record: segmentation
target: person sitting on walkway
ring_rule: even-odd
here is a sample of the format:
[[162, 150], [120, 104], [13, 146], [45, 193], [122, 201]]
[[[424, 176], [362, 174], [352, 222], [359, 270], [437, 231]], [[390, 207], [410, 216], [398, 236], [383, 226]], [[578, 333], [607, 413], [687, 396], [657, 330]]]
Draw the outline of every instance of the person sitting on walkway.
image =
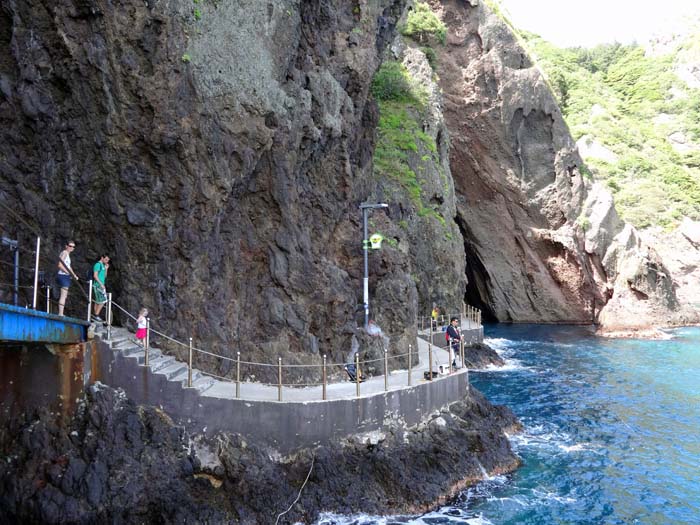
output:
[[448, 337], [451, 344], [452, 362], [452, 367], [456, 369], [456, 357], [459, 352], [460, 342], [462, 338], [461, 332], [458, 326], [458, 317], [452, 317], [448, 326], [446, 336]]
[[359, 345], [353, 336], [352, 344], [352, 348], [349, 354], [347, 359], [347, 363], [344, 368], [348, 375], [350, 381], [355, 382], [358, 380], [358, 372], [359, 374], [359, 382], [363, 382], [364, 379], [361, 373], [357, 369], [355, 363], [355, 358], [359, 351]]
[[101, 323], [102, 319], [100, 316], [101, 311], [107, 301], [107, 297], [105, 283], [110, 259], [108, 255], [103, 254], [93, 267], [93, 290], [94, 312], [93, 320], [100, 321]]
[[58, 316], [63, 316], [69, 288], [71, 284], [71, 276], [77, 281], [79, 281], [78, 277], [73, 271], [71, 267], [71, 261], [70, 254], [75, 250], [75, 242], [71, 240], [67, 242], [64, 249], [59, 256], [57, 278], [57, 282], [60, 289], [60, 293], [58, 311]]

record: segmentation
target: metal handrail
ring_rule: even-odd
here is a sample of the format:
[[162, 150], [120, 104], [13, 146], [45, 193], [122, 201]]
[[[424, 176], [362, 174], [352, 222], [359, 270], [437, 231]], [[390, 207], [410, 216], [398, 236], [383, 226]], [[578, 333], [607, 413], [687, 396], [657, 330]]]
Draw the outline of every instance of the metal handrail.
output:
[[138, 319], [135, 317], [117, 303], [114, 301], [112, 301], [112, 305], [115, 306], [124, 313], [132, 319], [136, 321]]
[[[147, 342], [151, 331], [169, 341], [189, 349], [187, 384], [188, 388], [193, 386], [193, 374], [192, 355], [194, 351], [209, 356], [236, 363], [236, 378], [234, 379], [207, 372], [201, 372], [203, 376], [217, 379], [235, 385], [237, 399], [241, 397], [240, 390], [242, 384], [255, 384], [268, 387], [274, 387], [278, 389], [278, 401], [283, 401], [283, 387], [293, 387], [304, 388], [322, 386], [322, 400], [327, 400], [328, 369], [335, 369], [334, 374], [347, 370], [348, 364], [354, 364], [356, 373], [356, 395], [361, 396], [360, 379], [360, 371], [368, 365], [384, 361], [384, 391], [388, 390], [388, 377], [395, 372], [407, 372], [408, 386], [411, 386], [411, 369], [419, 365], [411, 366], [411, 356], [416, 355], [419, 350], [389, 356], [385, 348], [384, 356], [376, 359], [359, 360], [359, 354], [355, 356], [354, 363], [327, 363], [324, 354], [324, 362], [320, 364], [293, 364], [283, 365], [279, 357], [277, 363], [261, 363], [253, 361], [241, 361], [239, 351], [236, 358], [221, 355], [192, 346], [192, 338], [188, 345], [152, 328], [149, 321], [147, 325]], [[240, 375], [240, 365], [265, 367], [278, 369], [278, 383], [271, 383], [246, 380], [241, 382]], [[322, 368], [323, 382], [283, 382], [282, 377], [282, 370], [296, 368]], [[408, 357], [409, 368], [405, 370], [390, 370], [389, 361], [403, 358]], [[429, 361], [428, 369], [432, 370], [435, 361], [432, 357], [432, 347], [450, 352], [451, 348], [451, 341], [444, 346], [431, 344], [429, 348]], [[110, 295], [110, 304], [115, 306], [133, 320], [137, 319], [120, 305], [112, 300]], [[148, 342], [143, 348], [146, 356], [144, 364], [148, 367]], [[460, 358], [463, 364], [463, 351], [460, 351]], [[111, 319], [107, 328], [111, 328]], [[452, 370], [450, 359], [450, 371]]]
[[[206, 355], [228, 361], [241, 363], [241, 365], [266, 367], [278, 367], [279, 363], [264, 363], [260, 362], [239, 360], [228, 356], [218, 354], [205, 350], [199, 348], [193, 347], [193, 351]], [[189, 349], [189, 345], [171, 337], [153, 328], [149, 328], [152, 332], [174, 343]], [[282, 368], [321, 368], [325, 365], [321, 363], [317, 364], [283, 364]], [[384, 361], [384, 357], [373, 359], [367, 359], [359, 361], [360, 366]], [[353, 363], [343, 362], [337, 362], [335, 363], [326, 363], [325, 367], [335, 367], [342, 368]], [[111, 305], [115, 306], [135, 321], [135, 317], [113, 300]], [[410, 354], [408, 352], [400, 354], [389, 355], [387, 359], [397, 359], [406, 357]], [[443, 348], [449, 349], [449, 344]], [[434, 346], [441, 348], [438, 344]], [[412, 352], [413, 356], [417, 352]]]

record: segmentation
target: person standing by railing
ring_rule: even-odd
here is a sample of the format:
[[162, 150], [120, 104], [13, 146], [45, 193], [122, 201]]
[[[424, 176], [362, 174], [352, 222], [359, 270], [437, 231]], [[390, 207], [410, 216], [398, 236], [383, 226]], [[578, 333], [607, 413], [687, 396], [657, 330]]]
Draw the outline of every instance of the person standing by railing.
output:
[[431, 313], [432, 330], [437, 330], [438, 324], [439, 313], [439, 309], [437, 305], [434, 304]]
[[57, 281], [60, 288], [60, 293], [58, 311], [58, 315], [63, 316], [69, 288], [71, 284], [71, 277], [78, 281], [79, 281], [78, 277], [73, 271], [71, 267], [71, 259], [70, 254], [75, 250], [75, 242], [71, 240], [67, 242], [64, 249], [59, 255], [57, 278]]
[[100, 316], [102, 309], [107, 302], [107, 298], [105, 282], [109, 266], [110, 258], [107, 254], [103, 254], [93, 267], [92, 279], [93, 284], [94, 320], [101, 322], [103, 320]]
[[456, 356], [458, 355], [460, 343], [462, 336], [461, 332], [458, 326], [458, 318], [453, 316], [450, 320], [450, 323], [447, 328], [447, 336], [451, 344], [450, 346], [452, 363], [452, 367], [456, 369]]

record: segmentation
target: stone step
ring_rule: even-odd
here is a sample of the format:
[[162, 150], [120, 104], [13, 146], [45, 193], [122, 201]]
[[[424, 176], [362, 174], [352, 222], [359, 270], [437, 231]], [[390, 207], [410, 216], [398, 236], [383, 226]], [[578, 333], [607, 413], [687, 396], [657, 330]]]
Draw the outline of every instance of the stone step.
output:
[[121, 335], [112, 334], [111, 346], [114, 349], [118, 348], [130, 343], [133, 343], [132, 337], [129, 335]]
[[[185, 369], [180, 373], [174, 376], [169, 379], [173, 381], [182, 382], [186, 387], [186, 383], [188, 378], [188, 369], [185, 365]], [[192, 374], [192, 379], [193, 383], [203, 375], [198, 369], [193, 369]]]
[[193, 382], [193, 387], [197, 389], [200, 395], [211, 388], [217, 381], [213, 378], [208, 376], [203, 375]]
[[161, 369], [156, 373], [160, 374], [165, 375], [168, 380], [172, 380], [172, 378], [178, 375], [187, 370], [187, 366], [183, 363], [175, 361], [175, 362]]
[[161, 355], [153, 359], [149, 359], [149, 364], [152, 374], [160, 370], [161, 370], [167, 366], [172, 365], [176, 360], [174, 356]]
[[[140, 354], [144, 354], [144, 348], [132, 341], [129, 345], [125, 344], [119, 348], [123, 355], [128, 356], [136, 356]], [[150, 356], [154, 350], [149, 350], [149, 354]]]
[[[149, 367], [153, 360], [158, 358], [162, 356], [162, 352], [158, 349], [149, 349]], [[145, 362], [145, 352], [140, 348], [138, 352], [130, 355], [129, 357], [136, 357], [138, 363], [143, 365]]]

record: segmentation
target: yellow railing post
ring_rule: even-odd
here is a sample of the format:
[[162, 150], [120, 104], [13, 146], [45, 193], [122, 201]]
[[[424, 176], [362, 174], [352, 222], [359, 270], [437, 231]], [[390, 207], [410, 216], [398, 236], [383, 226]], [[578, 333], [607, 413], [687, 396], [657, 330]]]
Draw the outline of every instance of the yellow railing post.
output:
[[356, 390], [356, 396], [360, 398], [360, 379], [359, 358], [359, 353], [355, 353], [355, 358]]
[[432, 381], [432, 357], [433, 335], [433, 330], [432, 319], [430, 324], [429, 343], [429, 360], [428, 367], [429, 371], [428, 378]]
[[388, 367], [388, 351], [385, 347], [384, 352], [384, 381], [385, 391], [388, 391], [388, 376], [389, 372]]
[[189, 343], [188, 366], [188, 377], [187, 386], [191, 388], [192, 386], [192, 370], [193, 348], [193, 340], [191, 336], [189, 339]]
[[451, 338], [450, 338], [448, 342], [447, 348], [448, 356], [448, 368], [450, 375], [453, 371], [452, 363], [456, 356], [454, 355], [453, 342]]
[[327, 362], [327, 358], [325, 354], [323, 356], [323, 368], [322, 372], [323, 380], [322, 399], [325, 400], [327, 399], [327, 368], [326, 370]]
[[282, 361], [281, 357], [278, 357], [278, 401], [282, 401]]
[[112, 292], [108, 293], [107, 316], [107, 339], [111, 341], [112, 318]]
[[408, 383], [407, 381], [408, 386], [411, 386], [411, 359], [411, 352], [412, 348], [410, 344], [408, 347]]
[[150, 335], [150, 318], [146, 318], [146, 335], [144, 349], [144, 365], [149, 367], [149, 357]]
[[240, 352], [237, 352], [236, 371], [236, 398], [240, 398]]

